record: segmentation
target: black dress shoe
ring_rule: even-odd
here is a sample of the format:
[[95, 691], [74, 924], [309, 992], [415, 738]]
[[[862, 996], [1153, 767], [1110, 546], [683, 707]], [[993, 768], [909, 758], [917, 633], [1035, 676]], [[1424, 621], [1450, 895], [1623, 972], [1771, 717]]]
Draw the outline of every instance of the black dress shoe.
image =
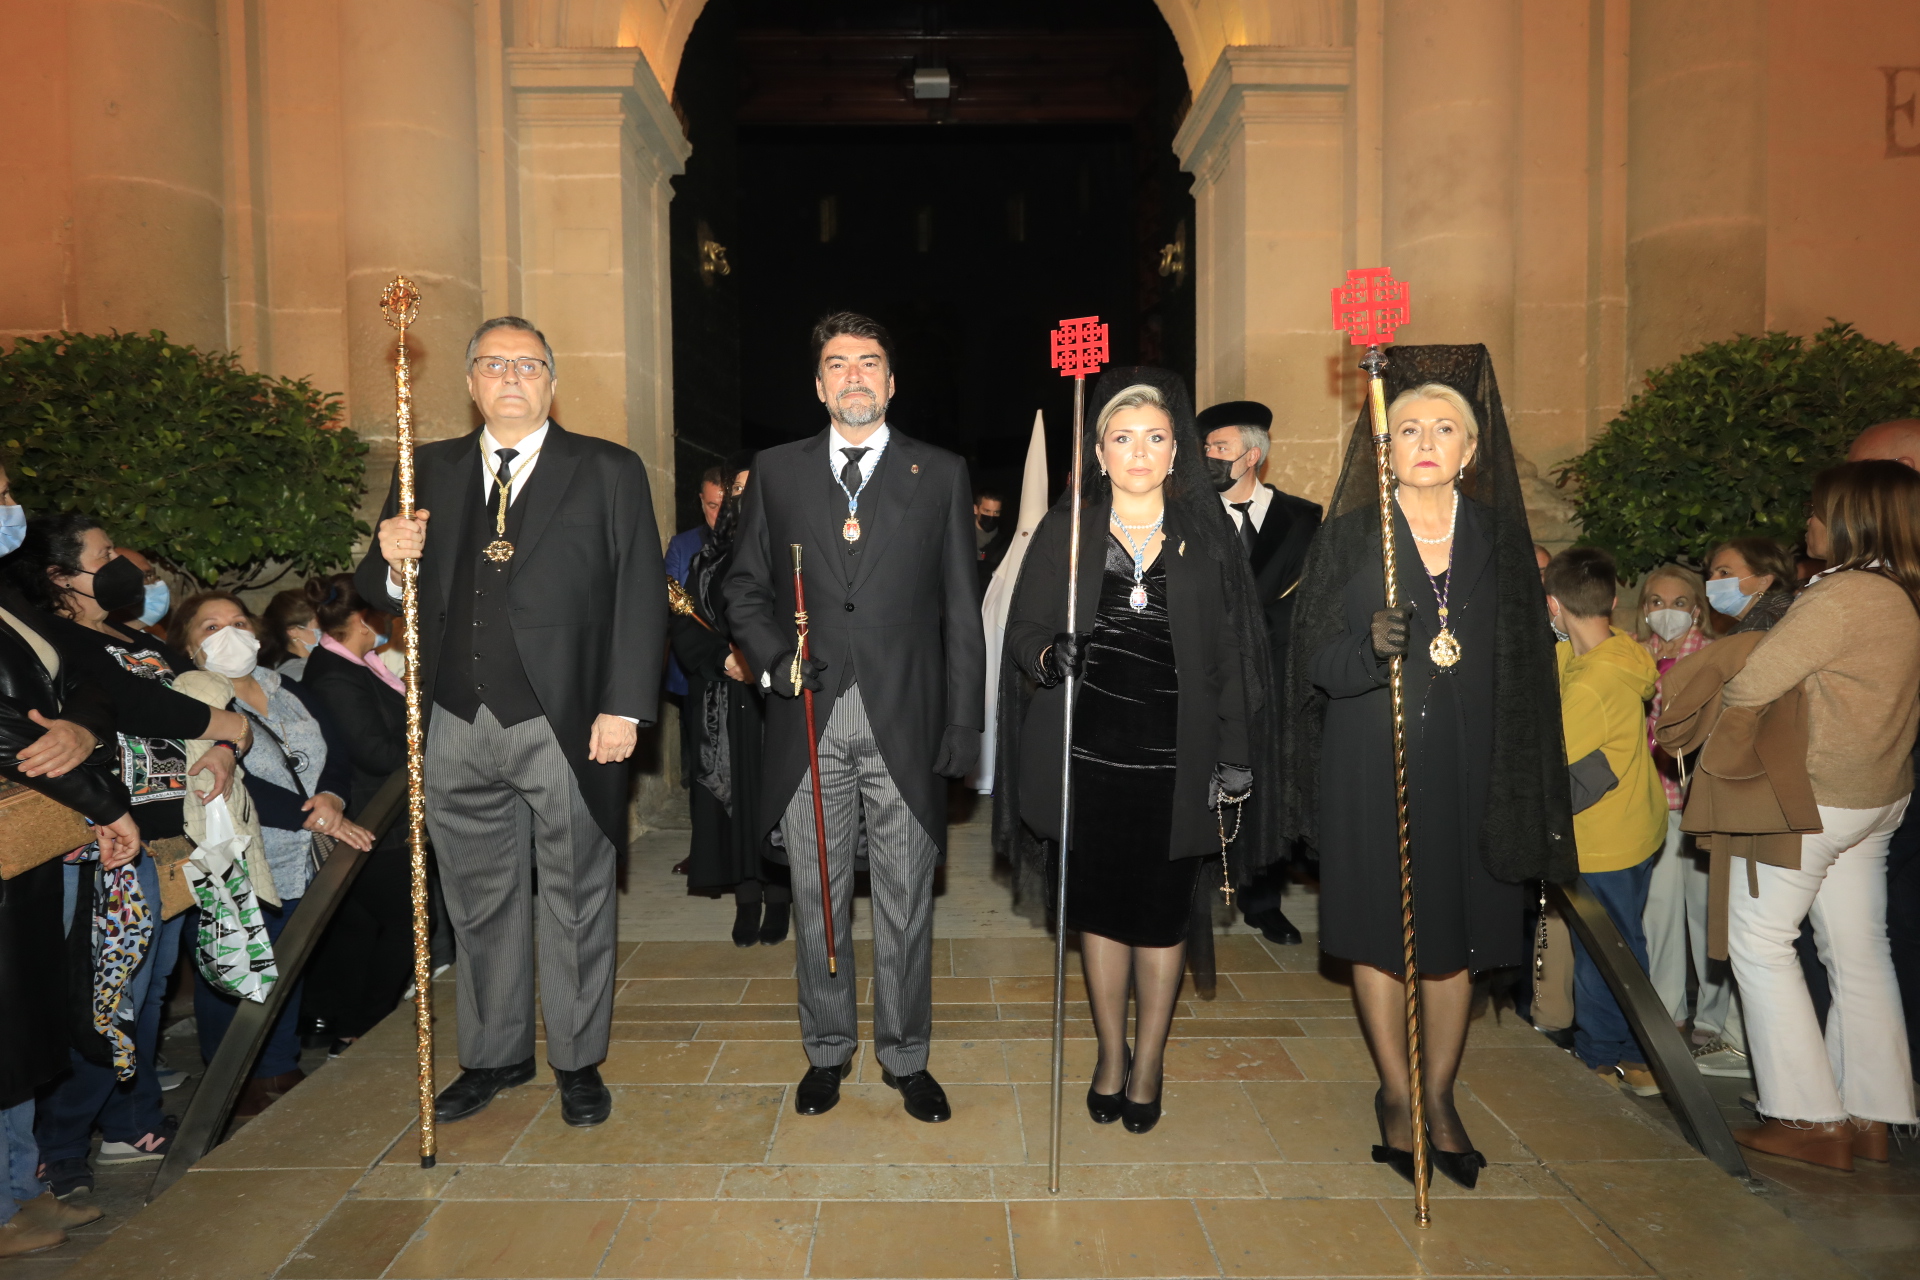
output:
[[435, 1100], [435, 1119], [440, 1122], [451, 1122], [466, 1118], [484, 1109], [499, 1091], [530, 1082], [535, 1076], [535, 1060], [530, 1057], [523, 1062], [506, 1067], [465, 1069]]
[[950, 1119], [952, 1113], [950, 1104], [942, 1088], [928, 1070], [924, 1070], [897, 1077], [883, 1067], [883, 1082], [901, 1093], [906, 1111], [912, 1117], [923, 1122], [936, 1123]]
[[1483, 1154], [1474, 1149], [1464, 1153], [1447, 1152], [1433, 1145], [1429, 1135], [1430, 1154], [1433, 1165], [1445, 1176], [1463, 1188], [1470, 1190], [1475, 1188], [1479, 1171], [1488, 1165]]
[[1164, 1091], [1164, 1078], [1151, 1103], [1140, 1103], [1123, 1096], [1122, 1124], [1129, 1133], [1145, 1134], [1155, 1127], [1162, 1114], [1162, 1099]]
[[810, 1066], [796, 1088], [795, 1103], [797, 1113], [808, 1116], [821, 1115], [832, 1109], [838, 1102], [841, 1082], [851, 1073], [852, 1063], [850, 1059], [842, 1064], [826, 1067]]
[[1303, 941], [1301, 933], [1278, 907], [1248, 915], [1247, 923], [1259, 929], [1268, 940], [1280, 945], [1298, 945]]
[[1381, 1143], [1372, 1147], [1372, 1160], [1376, 1163], [1385, 1164], [1410, 1184], [1415, 1182], [1415, 1165], [1413, 1152], [1389, 1146], [1387, 1141], [1383, 1097], [1381, 1092], [1377, 1091], [1374, 1101], [1377, 1122], [1381, 1136]]
[[735, 947], [745, 948], [754, 946], [757, 942], [761, 926], [761, 902], [736, 903], [736, 917], [730, 934]]
[[790, 913], [790, 903], [767, 903], [760, 927], [758, 939], [762, 945], [777, 945], [785, 941], [789, 933]]
[[1130, 1074], [1131, 1062], [1130, 1050], [1126, 1050], [1126, 1064], [1123, 1068], [1123, 1078], [1122, 1089], [1112, 1094], [1101, 1094], [1096, 1092], [1090, 1083], [1087, 1093], [1086, 1103], [1090, 1118], [1097, 1124], [1111, 1124], [1121, 1119], [1123, 1113], [1127, 1080]]
[[604, 1122], [610, 1115], [612, 1103], [610, 1091], [603, 1083], [596, 1065], [573, 1070], [554, 1069], [561, 1103], [562, 1120], [568, 1125], [575, 1127], [592, 1127]]

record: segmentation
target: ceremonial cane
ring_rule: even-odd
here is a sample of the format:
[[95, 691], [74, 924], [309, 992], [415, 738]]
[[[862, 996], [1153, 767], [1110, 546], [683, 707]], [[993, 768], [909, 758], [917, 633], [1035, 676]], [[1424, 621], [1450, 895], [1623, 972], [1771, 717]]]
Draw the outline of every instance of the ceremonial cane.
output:
[[802, 569], [803, 544], [793, 542], [790, 546], [793, 569], [797, 646], [790, 678], [803, 697], [807, 747], [815, 824], [823, 923], [827, 958], [830, 976], [837, 976], [837, 959], [818, 752], [813, 691], [802, 686], [803, 668], [809, 657], [809, 626], [805, 603]]
[[[1390, 439], [1382, 373], [1389, 363], [1378, 347], [1409, 319], [1408, 285], [1395, 281], [1385, 267], [1348, 271], [1346, 285], [1332, 290], [1335, 327], [1348, 333], [1351, 343], [1369, 348], [1359, 365], [1369, 374], [1369, 400], [1377, 476], [1386, 608], [1398, 607], [1396, 539], [1394, 529]], [[1400, 877], [1406, 1029], [1410, 1084], [1416, 1226], [1430, 1226], [1429, 1197], [1430, 1155], [1424, 1120], [1422, 1037], [1408, 817], [1403, 674], [1404, 655], [1390, 659], [1390, 690], [1393, 731], [1397, 844]]]
[[[1052, 367], [1074, 380], [1073, 439], [1072, 467], [1069, 479], [1070, 506], [1066, 632], [1077, 635], [1077, 593], [1082, 505], [1085, 378], [1108, 360], [1109, 327], [1093, 316], [1066, 320], [1052, 334]], [[1053, 1194], [1059, 1192], [1064, 1056], [1067, 873], [1071, 808], [1071, 753], [1075, 676], [1069, 664], [1063, 678], [1061, 780], [1056, 919], [1056, 958], [1054, 990], [1049, 1188]]]
[[[418, 577], [419, 559], [404, 559], [399, 565], [403, 604], [409, 835], [413, 919], [420, 1151], [422, 1168], [434, 1168], [436, 1148], [429, 909], [424, 822], [423, 723], [419, 667]], [[396, 437], [398, 472], [398, 515], [404, 519], [413, 519], [415, 500], [415, 443], [411, 412], [411, 393], [406, 331], [417, 315], [420, 292], [408, 278], [399, 275], [384, 290], [380, 301], [386, 320], [399, 334], [394, 374], [396, 398]]]

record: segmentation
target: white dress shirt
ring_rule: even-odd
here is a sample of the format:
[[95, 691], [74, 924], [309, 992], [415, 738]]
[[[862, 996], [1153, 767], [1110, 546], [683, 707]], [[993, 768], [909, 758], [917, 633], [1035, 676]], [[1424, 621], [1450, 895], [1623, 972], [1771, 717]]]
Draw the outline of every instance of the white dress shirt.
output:
[[847, 460], [844, 449], [851, 448], [865, 448], [869, 451], [859, 461], [863, 484], [869, 480], [890, 440], [890, 427], [884, 421], [861, 444], [855, 445], [840, 433], [837, 424], [829, 424], [829, 460], [830, 470], [837, 483], [841, 471]]
[[[527, 479], [538, 465], [539, 452], [543, 447], [549, 431], [550, 420], [525, 437], [515, 447], [516, 455], [510, 464], [512, 475], [509, 499], [509, 505], [518, 499]], [[483, 501], [489, 498], [497, 499], [493, 491], [499, 467], [498, 452], [502, 447], [488, 428], [483, 427], [480, 440], [484, 461], [481, 491]]]
[[[1273, 497], [1273, 490], [1264, 483], [1256, 483], [1251, 500], [1252, 504], [1246, 514], [1251, 519], [1253, 528], [1256, 533], [1262, 528]], [[1233, 520], [1237, 531], [1241, 523], [1242, 513], [1235, 508], [1225, 492], [1220, 497], [1229, 517]]]

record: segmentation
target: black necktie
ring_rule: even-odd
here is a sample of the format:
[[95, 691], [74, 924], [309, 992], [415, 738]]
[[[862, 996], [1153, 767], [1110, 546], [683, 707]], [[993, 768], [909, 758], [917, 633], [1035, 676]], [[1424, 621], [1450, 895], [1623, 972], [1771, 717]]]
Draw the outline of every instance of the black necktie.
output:
[[1252, 499], [1242, 502], [1229, 503], [1240, 514], [1239, 533], [1245, 551], [1250, 560], [1254, 552], [1256, 533], [1251, 518]]
[[511, 461], [518, 456], [518, 450], [504, 447], [496, 452], [498, 463], [495, 479], [495, 487], [488, 497], [489, 506], [496, 504], [500, 493], [504, 490], [508, 492], [508, 502], [511, 502], [510, 486], [512, 481]]
[[849, 498], [849, 503], [851, 508], [853, 496], [860, 492], [863, 478], [862, 474], [861, 461], [865, 454], [871, 451], [869, 447], [846, 447], [841, 450], [848, 460], [842, 468], [840, 474], [840, 482]]

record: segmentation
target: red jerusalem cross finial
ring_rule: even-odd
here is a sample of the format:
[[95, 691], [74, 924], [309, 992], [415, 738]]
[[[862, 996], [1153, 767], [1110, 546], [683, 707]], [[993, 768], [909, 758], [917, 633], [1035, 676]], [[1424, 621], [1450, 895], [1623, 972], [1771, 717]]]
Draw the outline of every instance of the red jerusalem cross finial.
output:
[[1348, 270], [1345, 285], [1332, 289], [1333, 316], [1335, 328], [1347, 333], [1353, 345], [1375, 345], [1392, 342], [1395, 329], [1409, 322], [1409, 286], [1394, 280], [1389, 269], [1382, 267]]
[[1097, 373], [1109, 357], [1109, 326], [1093, 316], [1063, 320], [1051, 335], [1052, 365], [1064, 377], [1085, 377]]

